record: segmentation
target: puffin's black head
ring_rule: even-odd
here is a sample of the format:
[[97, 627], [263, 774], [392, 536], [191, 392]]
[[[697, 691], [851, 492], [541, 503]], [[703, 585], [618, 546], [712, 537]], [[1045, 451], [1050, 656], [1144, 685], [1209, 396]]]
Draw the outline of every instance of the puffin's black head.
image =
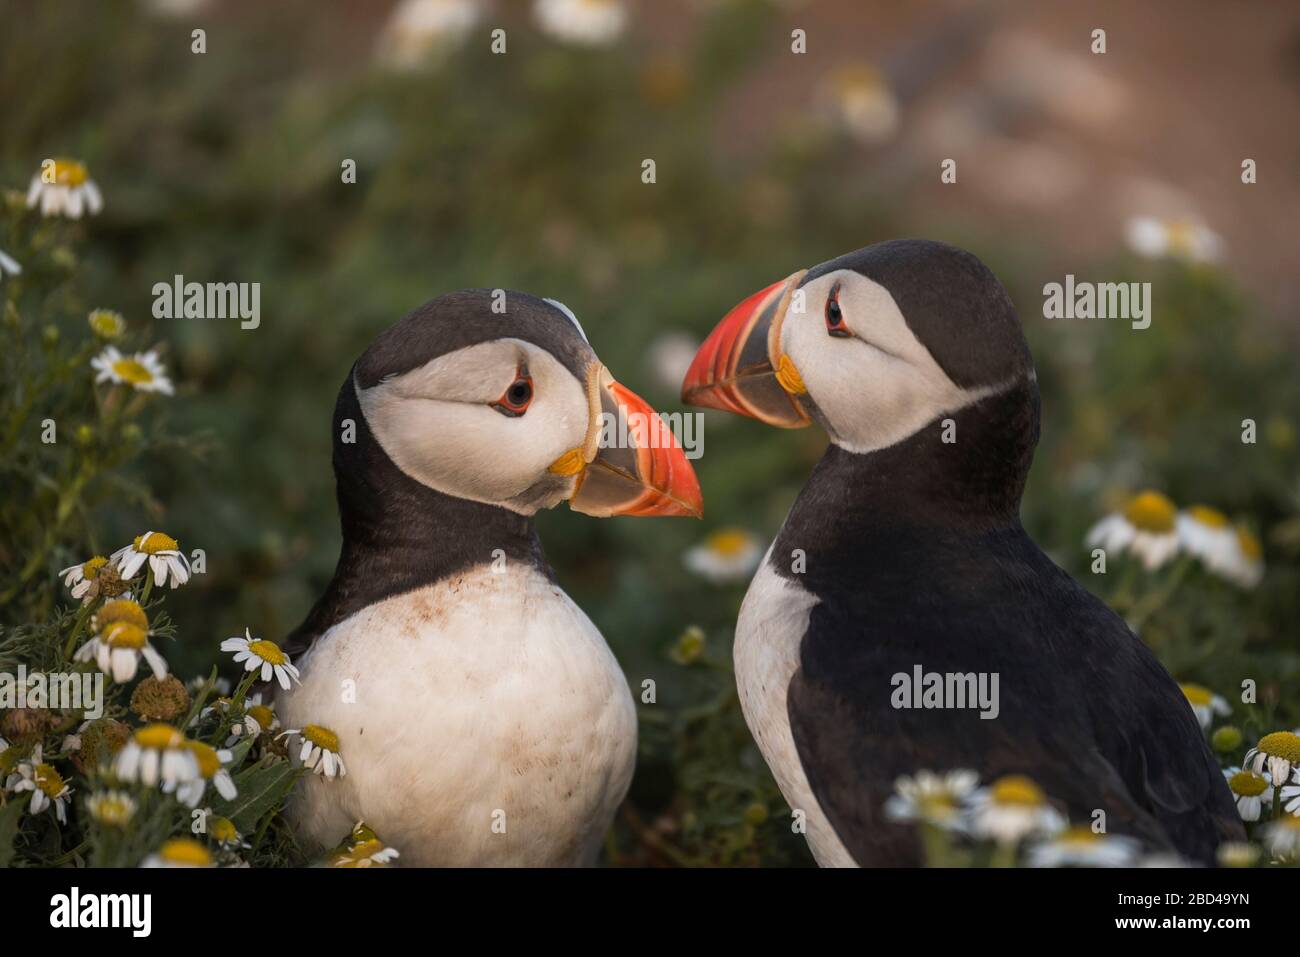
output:
[[[495, 505], [526, 515], [568, 499], [573, 509], [594, 515], [699, 515], [702, 506], [698, 483], [683, 451], [650, 406], [615, 381], [593, 352], [575, 316], [563, 304], [512, 291], [467, 290], [444, 295], [416, 310], [382, 333], [359, 358], [342, 390], [336, 411], [334, 460], [341, 496], [358, 507], [412, 482], [459, 499]], [[629, 425], [625, 436], [603, 425], [621, 415]], [[343, 420], [351, 418], [357, 426], [351, 435]]]
[[745, 414], [780, 427], [801, 427], [816, 419], [828, 432], [834, 444], [849, 452], [866, 453], [896, 446], [938, 420], [979, 408], [964, 434], [961, 427], [943, 459], [966, 469], [973, 457], [988, 460], [995, 441], [1017, 496], [1037, 437], [1038, 395], [1031, 357], [1013, 304], [994, 274], [972, 254], [951, 245], [925, 240], [896, 240], [876, 244], [795, 274], [760, 291], [733, 308], [701, 347], [682, 386], [684, 401]]

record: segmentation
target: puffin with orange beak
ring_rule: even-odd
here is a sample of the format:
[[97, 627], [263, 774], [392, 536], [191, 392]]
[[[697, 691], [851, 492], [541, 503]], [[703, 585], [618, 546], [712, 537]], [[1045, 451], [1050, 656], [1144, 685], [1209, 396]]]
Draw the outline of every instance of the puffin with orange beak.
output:
[[334, 847], [360, 819], [400, 852], [403, 865], [590, 865], [632, 778], [637, 741], [634, 704], [624, 675], [597, 628], [557, 585], [534, 529], [533, 513], [567, 500], [571, 508], [595, 516], [700, 516], [701, 490], [681, 447], [649, 406], [614, 379], [593, 351], [573, 312], [560, 303], [514, 292], [469, 289], [432, 300], [382, 333], [358, 359], [340, 390], [333, 421], [333, 459], [344, 543], [334, 577], [306, 619], [284, 644], [301, 671], [301, 682], [277, 701], [280, 723], [336, 756], [300, 782], [287, 810], [306, 846]]
[[823, 866], [916, 865], [923, 860], [916, 820], [929, 808], [948, 807], [952, 827], [967, 824], [940, 785], [910, 801], [891, 797], [899, 778], [972, 769], [990, 788], [979, 796], [987, 813], [971, 819], [976, 830], [1018, 822], [1016, 837], [1044, 836], [1049, 819], [1083, 824], [1080, 840], [1098, 840], [1097, 828], [1198, 863], [1213, 863], [1218, 843], [1245, 839], [1242, 823], [1198, 722], [1176, 683], [1122, 619], [1047, 558], [1021, 526], [1018, 508], [1038, 436], [1040, 399], [1033, 362], [1012, 302], [992, 272], [972, 254], [945, 243], [902, 239], [869, 246], [777, 281], [736, 306], [703, 344], [684, 381], [683, 399], [789, 428], [819, 423], [831, 444], [796, 501], [745, 597], [736, 628], [735, 672], [746, 721], [791, 808], [806, 815], [806, 840]]

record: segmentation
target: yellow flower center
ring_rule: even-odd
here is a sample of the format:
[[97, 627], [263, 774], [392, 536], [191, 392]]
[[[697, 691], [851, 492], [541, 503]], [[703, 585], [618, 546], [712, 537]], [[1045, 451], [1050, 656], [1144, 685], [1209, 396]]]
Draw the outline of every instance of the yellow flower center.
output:
[[197, 866], [209, 866], [212, 860], [210, 853], [199, 842], [186, 838], [175, 838], [165, 842], [159, 850], [158, 856], [169, 863]]
[[947, 791], [922, 795], [917, 800], [918, 806], [924, 816], [935, 818], [946, 818], [955, 813], [957, 805], [954, 795]]
[[135, 625], [125, 622], [114, 622], [101, 632], [100, 639], [111, 647], [115, 648], [140, 649], [145, 646], [147, 638], [147, 632]]
[[1237, 528], [1236, 532], [1239, 545], [1244, 555], [1249, 559], [1253, 561], [1258, 561], [1262, 556], [1262, 548], [1260, 542], [1253, 534], [1246, 530], [1241, 528]]
[[1187, 221], [1181, 220], [1168, 223], [1166, 227], [1166, 232], [1170, 250], [1186, 253], [1192, 250], [1196, 233], [1195, 225]]
[[1191, 704], [1196, 705], [1208, 706], [1212, 703], [1213, 693], [1208, 689], [1199, 685], [1190, 683], [1186, 683], [1179, 686], [1187, 699]]
[[134, 549], [138, 552], [151, 555], [166, 551], [178, 551], [179, 547], [177, 540], [161, 532], [150, 532], [144, 535], [136, 537], [133, 543]]
[[1198, 523], [1211, 528], [1218, 529], [1225, 528], [1230, 524], [1226, 515], [1215, 508], [1203, 505], [1193, 505], [1188, 510], [1188, 514]]
[[1124, 512], [1126, 519], [1133, 525], [1143, 531], [1162, 534], [1172, 532], [1175, 526], [1177, 508], [1168, 497], [1156, 491], [1147, 490], [1132, 498], [1126, 506]]
[[219, 842], [233, 842], [239, 840], [239, 834], [233, 822], [226, 818], [218, 817], [213, 820], [210, 832], [212, 837]]
[[111, 368], [118, 378], [133, 385], [147, 384], [153, 381], [154, 376], [146, 366], [135, 358], [124, 357], [114, 362]]
[[259, 639], [249, 643], [248, 650], [266, 662], [275, 665], [284, 665], [288, 659], [279, 646], [268, 640]]
[[97, 309], [91, 312], [88, 317], [88, 323], [93, 333], [104, 339], [115, 339], [120, 337], [125, 330], [126, 324], [121, 314], [113, 310]]
[[148, 630], [149, 623], [145, 612], [140, 604], [130, 599], [117, 599], [108, 602], [96, 613], [94, 622], [96, 629], [101, 631], [106, 630], [109, 625], [120, 622], [132, 625], [144, 631]]
[[119, 796], [110, 796], [106, 795], [92, 800], [90, 807], [92, 815], [101, 823], [111, 825], [121, 825], [129, 821], [133, 814], [133, 808], [127, 799]]
[[1254, 797], [1263, 793], [1268, 786], [1266, 781], [1262, 775], [1258, 775], [1246, 770], [1242, 770], [1233, 775], [1229, 780], [1229, 787], [1237, 795], [1249, 797]]
[[332, 731], [321, 726], [309, 724], [302, 727], [302, 736], [318, 747], [335, 753], [339, 752], [339, 740], [337, 735]]
[[838, 93], [842, 96], [860, 95], [865, 92], [876, 92], [884, 89], [885, 85], [881, 74], [872, 67], [862, 64], [855, 64], [838, 69], [834, 75], [833, 84]]
[[89, 177], [85, 165], [75, 160], [64, 158], [56, 158], [53, 163], [55, 185], [60, 185], [74, 187], [82, 185]]
[[186, 741], [185, 744], [194, 755], [201, 775], [205, 779], [211, 779], [221, 768], [221, 762], [216, 751], [211, 746], [199, 741]]
[[992, 786], [991, 795], [995, 803], [1031, 807], [1042, 805], [1045, 800], [1043, 792], [1033, 781], [1026, 777], [1017, 775], [1011, 775], [1000, 779]]
[[34, 779], [36, 784], [48, 797], [53, 798], [58, 796], [64, 791], [66, 784], [60, 774], [49, 764], [42, 763], [35, 766], [34, 771]]
[[1294, 764], [1300, 764], [1300, 735], [1287, 731], [1278, 731], [1266, 735], [1260, 739], [1257, 745], [1257, 750], [1267, 755], [1282, 758]]
[[741, 554], [750, 544], [751, 538], [748, 533], [740, 529], [725, 529], [714, 532], [707, 538], [707, 548], [714, 553], [727, 558], [734, 558]]
[[1057, 839], [1059, 843], [1082, 847], [1096, 845], [1101, 839], [1099, 835], [1086, 826], [1074, 826], [1064, 830]]
[[146, 749], [163, 750], [177, 747], [183, 745], [185, 740], [183, 735], [176, 729], [170, 725], [163, 723], [155, 723], [145, 726], [134, 733], [134, 740], [139, 746]]
[[247, 708], [247, 712], [248, 716], [254, 719], [263, 730], [269, 729], [274, 722], [274, 713], [271, 707], [264, 705], [254, 705]]
[[107, 563], [108, 559], [100, 556], [96, 556], [82, 564], [82, 571], [84, 579], [93, 580], [98, 576], [99, 572]]

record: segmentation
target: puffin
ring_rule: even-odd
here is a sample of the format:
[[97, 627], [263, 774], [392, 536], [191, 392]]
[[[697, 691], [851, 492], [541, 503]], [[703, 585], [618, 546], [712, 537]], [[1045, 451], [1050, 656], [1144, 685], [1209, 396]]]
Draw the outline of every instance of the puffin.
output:
[[[885, 807], [898, 779], [922, 771], [975, 770], [986, 783], [1008, 776], [1028, 776], [1078, 824], [1136, 838], [1152, 851], [1212, 865], [1219, 842], [1244, 839], [1243, 825], [1199, 725], [1178, 686], [1125, 622], [1047, 557], [1021, 526], [1019, 506], [1041, 426], [1036, 370], [1013, 303], [998, 279], [975, 255], [949, 244], [921, 239], [884, 241], [794, 273], [738, 303], [703, 342], [683, 382], [683, 400], [791, 429], [817, 423], [829, 436], [828, 447], [792, 507], [745, 595], [735, 630], [734, 671], [745, 720], [791, 809], [804, 811], [807, 843], [821, 866], [916, 866], [923, 858], [916, 826], [889, 818]], [[902, 690], [909, 676], [986, 676], [998, 699], [993, 708], [975, 709], [955, 695], [926, 708]]]
[[654, 409], [615, 379], [597, 357], [572, 310], [559, 302], [509, 290], [470, 289], [439, 296], [387, 328], [360, 355], [341, 386], [333, 415], [333, 460], [343, 545], [332, 579], [301, 625], [281, 643], [300, 671], [300, 683], [276, 703], [282, 725], [334, 750], [338, 759], [316, 764], [332, 773], [304, 775], [285, 810], [305, 849], [328, 849], [361, 821], [401, 855], [400, 864], [420, 866], [582, 866], [592, 864], [633, 775], [637, 736], [635, 708], [625, 675], [597, 628], [560, 587], [539, 543], [533, 515], [562, 502], [589, 516], [700, 516], [703, 508], [699, 484], [683, 450]]

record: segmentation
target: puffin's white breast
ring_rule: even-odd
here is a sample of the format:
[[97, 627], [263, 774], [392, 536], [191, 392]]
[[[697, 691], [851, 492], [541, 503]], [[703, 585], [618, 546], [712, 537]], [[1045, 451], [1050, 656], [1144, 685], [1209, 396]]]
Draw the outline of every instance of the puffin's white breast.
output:
[[747, 724], [792, 811], [804, 811], [806, 827], [806, 839], [820, 867], [850, 867], [857, 866], [835, 832], [811, 790], [792, 736], [787, 705], [787, 694], [790, 681], [799, 664], [800, 647], [816, 597], [796, 583], [777, 574], [769, 564], [770, 548], [743, 601], [737, 624], [734, 649], [734, 663], [740, 701]]
[[332, 781], [313, 775], [299, 785], [289, 813], [304, 837], [321, 848], [336, 845], [361, 818], [400, 853], [403, 865], [571, 865], [591, 863], [632, 778], [636, 748], [636, 711], [624, 675], [596, 627], [556, 584], [531, 567], [516, 565], [497, 573], [485, 566], [365, 608], [321, 635], [302, 662], [302, 685], [281, 697], [280, 716], [287, 729], [314, 722], [336, 731], [348, 774]]

